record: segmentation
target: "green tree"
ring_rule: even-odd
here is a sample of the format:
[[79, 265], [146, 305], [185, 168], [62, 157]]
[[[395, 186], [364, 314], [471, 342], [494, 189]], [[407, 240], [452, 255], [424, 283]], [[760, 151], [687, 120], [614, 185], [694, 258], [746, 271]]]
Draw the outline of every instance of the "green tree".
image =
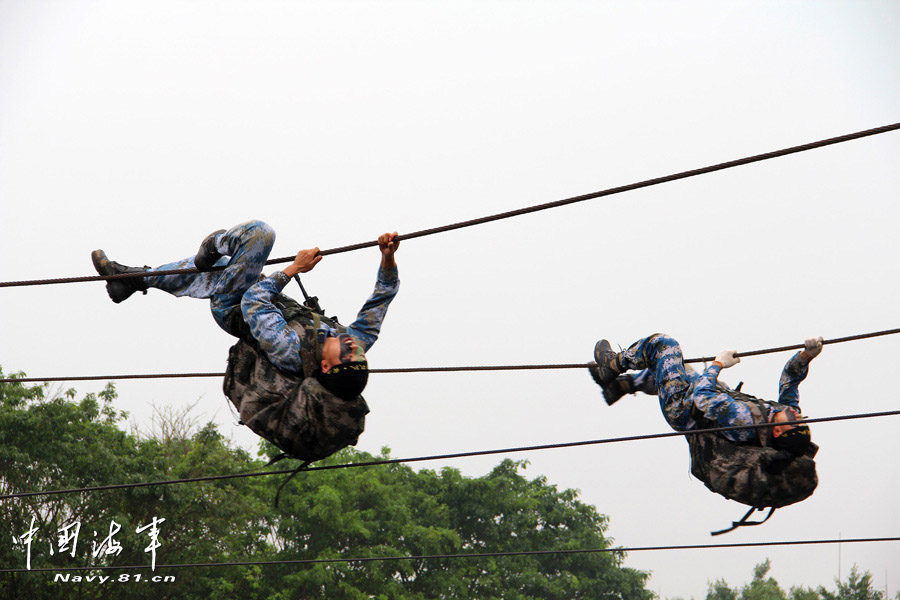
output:
[[[612, 540], [604, 536], [609, 519], [578, 500], [576, 490], [558, 490], [542, 477], [527, 479], [525, 462], [505, 460], [485, 477], [467, 478], [455, 469], [415, 471], [404, 465], [310, 471], [294, 477], [281, 494], [280, 509], [272, 504], [281, 476], [33, 497], [0, 502], [0, 567], [25, 567], [25, 548], [5, 542], [25, 532], [33, 516], [38, 530], [32, 550], [32, 567], [56, 568], [89, 565], [148, 565], [147, 536], [135, 530], [156, 517], [163, 518], [159, 564], [297, 559], [347, 558], [612, 547]], [[650, 600], [653, 594], [645, 589], [647, 574], [624, 567], [622, 551], [590, 554], [509, 556], [480, 559], [428, 559], [215, 568], [157, 571], [178, 576], [175, 583], [121, 586], [54, 582], [51, 575], [39, 573], [0, 574], [0, 597], [11, 600], [23, 598], [256, 599], [278, 600], [298, 598], [361, 599], [490, 598], [521, 599], [619, 598], [623, 600]], [[260, 470], [265, 463], [229, 446], [211, 423], [200, 427], [185, 413], [164, 414], [157, 427], [141, 434], [121, 428], [126, 415], [114, 408], [115, 388], [77, 400], [73, 390], [52, 394], [46, 386], [29, 386], [0, 383], [0, 494]], [[84, 526], [76, 558], [48, 551], [61, 525], [80, 520]], [[120, 525], [121, 553], [93, 558], [90, 544], [105, 537], [112, 520]], [[374, 460], [378, 458], [348, 448], [318, 465]], [[263, 442], [261, 455], [272, 455], [275, 449]], [[75, 573], [119, 576], [117, 571]]]
[[[405, 555], [412, 556], [474, 552], [530, 551], [551, 549], [608, 548], [612, 542], [602, 536], [607, 520], [592, 507], [579, 502], [575, 490], [559, 491], [541, 478], [529, 480], [520, 473], [526, 463], [506, 460], [483, 478], [465, 478], [455, 469], [414, 471], [405, 465], [388, 465], [376, 468], [316, 471], [294, 479], [281, 496], [282, 512], [274, 534], [280, 558], [292, 559]], [[622, 567], [623, 553], [502, 557], [479, 559], [393, 561], [362, 564], [320, 565], [299, 572], [281, 569], [292, 591], [276, 597], [347, 599], [375, 596], [389, 598], [592, 598], [602, 596], [648, 600], [652, 594], [644, 588], [647, 574]], [[322, 464], [375, 459], [347, 449]]]
[[800, 586], [792, 587], [788, 596], [773, 578], [767, 576], [771, 568], [770, 560], [765, 561], [755, 566], [753, 580], [739, 590], [732, 588], [721, 578], [708, 586], [707, 600], [736, 600], [739, 595], [740, 600], [884, 600], [884, 593], [872, 588], [872, 578], [869, 572], [861, 573], [856, 565], [853, 566], [846, 582], [835, 579], [836, 590], [832, 592], [821, 586], [816, 589]]
[[837, 587], [835, 592], [831, 592], [822, 587], [817, 590], [823, 600], [882, 600], [884, 596], [883, 592], [873, 589], [872, 584], [872, 576], [868, 571], [861, 574], [855, 564], [851, 569], [846, 584], [835, 578], [835, 582]]
[[[31, 545], [31, 568], [101, 565], [147, 565], [151, 557], [143, 551], [150, 544], [146, 534], [135, 531], [156, 517], [167, 519], [162, 527], [166, 562], [194, 562], [200, 557], [245, 556], [265, 547], [267, 507], [260, 491], [254, 493], [253, 482], [234, 480], [216, 486], [208, 484], [134, 488], [116, 491], [19, 498], [0, 502], [0, 566], [25, 567], [25, 546], [6, 543], [15, 536], [21, 538], [33, 521], [37, 530]], [[47, 386], [27, 386], [0, 383], [0, 494], [186, 477], [246, 469], [251, 463], [248, 453], [227, 448], [213, 426], [165, 440], [139, 438], [118, 427], [128, 415], [113, 408], [116, 392], [111, 384], [98, 395], [89, 394], [77, 402], [74, 389], [52, 394]], [[109, 586], [61, 584], [42, 574], [0, 574], [0, 597], [7, 599], [53, 597], [124, 598], [122, 589]], [[143, 586], [127, 590], [130, 598], [198, 597], [208, 592], [222, 571], [203, 577], [182, 578], [166, 589]], [[57, 545], [59, 527], [81, 523], [75, 557], [49, 551]], [[92, 545], [100, 545], [114, 522], [122, 528], [115, 538], [123, 548], [119, 554], [93, 558]]]
[[818, 592], [812, 588], [800, 586], [795, 586], [790, 589], [789, 600], [821, 600]]
[[757, 564], [753, 571], [753, 578], [750, 583], [739, 588], [731, 588], [724, 579], [718, 579], [708, 584], [707, 600], [765, 600], [787, 600], [786, 594], [774, 578], [767, 576], [772, 566], [767, 558], [763, 563]]
[[786, 594], [774, 578], [768, 576], [771, 566], [769, 559], [767, 559], [754, 567], [754, 575], [752, 581], [741, 589], [741, 600], [786, 600]]
[[706, 600], [737, 600], [739, 591], [730, 587], [724, 579], [719, 578], [714, 582], [709, 582]]

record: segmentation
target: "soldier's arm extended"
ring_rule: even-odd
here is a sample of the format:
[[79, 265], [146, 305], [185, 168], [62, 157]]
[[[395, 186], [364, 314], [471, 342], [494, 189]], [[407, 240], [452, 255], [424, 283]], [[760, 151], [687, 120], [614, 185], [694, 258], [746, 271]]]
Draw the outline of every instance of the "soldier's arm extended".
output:
[[[746, 405], [733, 399], [716, 388], [718, 375], [723, 367], [722, 363], [716, 359], [698, 379], [692, 395], [692, 400], [695, 406], [704, 414], [705, 418], [721, 427], [727, 427], [753, 424], [752, 415]], [[738, 442], [749, 442], [755, 440], [757, 435], [752, 429], [725, 432], [725, 437]]]
[[779, 393], [778, 402], [799, 409], [799, 385], [806, 377], [808, 373], [809, 363], [821, 352], [823, 339], [819, 338], [810, 338], [805, 341], [805, 348], [791, 357], [785, 365], [779, 381]]
[[399, 281], [397, 265], [394, 255], [400, 243], [397, 239], [397, 232], [381, 234], [378, 239], [379, 247], [382, 255], [374, 292], [360, 310], [355, 321], [348, 327], [347, 332], [361, 341], [367, 352], [377, 340], [384, 317], [390, 303], [396, 295], [399, 288]]
[[360, 310], [355, 321], [348, 327], [347, 332], [360, 340], [368, 351], [378, 338], [382, 323], [390, 303], [396, 295], [399, 288], [398, 270], [396, 266], [387, 268], [381, 266], [378, 272], [375, 288], [373, 293]]

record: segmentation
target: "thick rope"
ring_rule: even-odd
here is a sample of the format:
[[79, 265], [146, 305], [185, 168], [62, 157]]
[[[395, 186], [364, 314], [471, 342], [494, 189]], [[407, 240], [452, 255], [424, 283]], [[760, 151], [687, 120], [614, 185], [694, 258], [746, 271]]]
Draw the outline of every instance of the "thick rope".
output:
[[[862, 138], [900, 129], [900, 123], [893, 124], [774, 151], [656, 178], [560, 200], [423, 230], [398, 236], [397, 240], [402, 241], [486, 223], [634, 190], [775, 158]], [[91, 276], [4, 282], [0, 282], [0, 287], [12, 287], [70, 283], [161, 275], [172, 275], [198, 272], [198, 269], [179, 269], [177, 270], [153, 271], [103, 276]], [[323, 250], [318, 253], [323, 256], [378, 246], [377, 240]], [[292, 262], [295, 256], [267, 260], [266, 265]]]
[[[583, 369], [596, 365], [594, 362], [584, 363], [481, 366], [463, 366], [419, 367], [370, 369], [369, 373], [425, 373], [448, 372], [487, 371], [538, 370]], [[208, 377], [223, 377], [226, 373], [195, 373], [130, 374], [122, 375], [72, 376], [13, 378], [0, 378], [0, 383], [20, 383], [133, 379], [189, 378]], [[896, 334], [900, 333], [900, 328], [824, 340], [822, 344], [834, 344]], [[791, 345], [737, 353], [736, 356], [741, 357], [755, 356], [786, 351], [804, 349], [804, 344]], [[714, 361], [714, 357], [684, 359], [684, 363], [706, 363]]]
[[[670, 432], [593, 440], [488, 450], [455, 453], [408, 458], [401, 458], [308, 467], [305, 471], [313, 471], [375, 466], [491, 455], [595, 445], [676, 437], [684, 437], [705, 433], [718, 433], [738, 430], [759, 429], [773, 427], [777, 425], [806, 423], [807, 424], [900, 415], [900, 410], [881, 412], [846, 415], [789, 421], [781, 423], [767, 423]], [[58, 495], [72, 493], [134, 488], [185, 483], [191, 483], [285, 474], [293, 473], [295, 469], [240, 473], [148, 482], [140, 482], [76, 488], [48, 491], [28, 492], [0, 495], [0, 500], [28, 497]]]
[[[663, 551], [788, 546], [889, 542], [900, 542], [900, 537], [881, 537], [879, 538], [860, 538], [755, 542], [712, 544], [674, 545], [581, 549], [488, 552], [405, 556], [387, 556], [369, 557], [277, 560], [169, 564], [155, 565], [156, 569], [228, 567], [286, 565], [302, 565], [328, 563], [354, 563], [425, 560], [488, 558], [510, 556], [533, 556], [608, 553], [622, 553], [648, 551]], [[0, 573], [84, 571], [128, 569], [150, 569], [152, 565], [111, 566], [100, 565], [76, 567], [44, 567], [31, 569], [19, 568], [0, 568]]]

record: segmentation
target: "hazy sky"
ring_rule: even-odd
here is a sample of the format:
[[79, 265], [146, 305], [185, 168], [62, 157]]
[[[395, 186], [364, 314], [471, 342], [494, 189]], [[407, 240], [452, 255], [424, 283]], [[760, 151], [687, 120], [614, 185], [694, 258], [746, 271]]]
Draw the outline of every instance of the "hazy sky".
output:
[[[48, 1], [0, 0], [0, 281], [93, 274], [88, 254], [99, 247], [120, 263], [152, 266], [193, 254], [206, 233], [257, 217], [279, 232], [272, 257], [372, 240], [385, 230], [412, 231], [527, 206], [900, 121], [900, 4], [893, 2], [550, 2]], [[900, 132], [482, 226], [403, 242], [398, 255], [402, 285], [370, 357], [372, 367], [587, 362], [599, 337], [624, 345], [661, 330], [680, 340], [688, 357], [798, 343], [811, 334], [836, 337], [897, 327]], [[681, 438], [530, 453], [526, 474], [571, 489], [611, 518], [609, 533], [623, 546], [895, 536], [900, 534], [898, 417], [815, 425], [820, 485], [812, 499], [777, 512], [769, 523], [711, 540], [708, 534], [743, 515], [744, 507], [713, 494], [689, 475], [687, 446]], [[654, 398], [632, 396], [609, 408], [585, 371], [372, 375], [366, 394], [372, 410], [358, 448], [375, 453], [387, 445], [397, 457], [591, 439], [668, 431]], [[0, 366], [34, 376], [123, 373], [223, 371], [231, 339], [214, 325], [205, 302], [151, 292], [114, 306], [99, 283], [0, 289]], [[826, 585], [856, 562], [893, 596], [900, 587], [900, 544], [631, 553], [625, 565], [652, 571], [651, 588], [665, 597], [704, 597], [708, 580], [723, 577], [734, 586], [750, 579], [753, 565], [769, 557], [781, 585]], [[897, 336], [826, 347], [801, 389], [801, 405], [810, 417], [897, 409]], [[200, 398], [197, 410], [248, 449], [257, 438], [235, 423], [216, 379], [119, 382], [120, 406], [145, 427], [156, 406], [183, 407]], [[325, 258], [303, 281], [328, 310], [349, 323], [373, 287], [379, 252], [370, 249]], [[786, 353], [746, 359], [722, 377], [753, 394], [774, 399]], [[446, 462], [471, 476], [487, 473], [499, 456]], [[98, 382], [77, 384], [80, 393], [103, 388]]]

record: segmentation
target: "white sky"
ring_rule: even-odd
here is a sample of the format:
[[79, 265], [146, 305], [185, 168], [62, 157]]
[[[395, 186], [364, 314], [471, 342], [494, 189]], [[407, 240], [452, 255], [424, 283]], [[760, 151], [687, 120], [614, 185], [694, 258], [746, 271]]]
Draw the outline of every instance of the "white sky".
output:
[[[893, 2], [528, 2], [48, 1], [0, 0], [0, 281], [93, 274], [88, 253], [98, 247], [122, 263], [155, 265], [192, 254], [205, 233], [253, 218], [265, 220], [279, 232], [273, 257], [370, 240], [385, 230], [415, 231], [900, 121], [900, 4]], [[796, 343], [813, 334], [830, 338], [896, 327], [900, 132], [891, 134], [483, 226], [404, 242], [398, 254], [403, 285], [369, 359], [376, 367], [587, 362], [599, 336], [623, 346], [657, 330], [679, 338], [688, 357]], [[777, 512], [768, 524], [711, 540], [708, 534], [742, 515], [745, 507], [714, 495], [689, 476], [687, 446], [679, 439], [532, 453], [526, 474], [571, 489], [611, 518], [609, 533], [623, 546], [894, 536], [900, 532], [899, 420], [893, 418], [815, 425], [820, 484], [811, 500]], [[372, 375], [366, 395], [372, 410], [358, 448], [374, 452], [387, 445], [399, 457], [667, 431], [655, 400], [641, 395], [607, 408], [586, 372]], [[99, 283], [0, 290], [0, 366], [35, 376], [223, 370], [231, 339], [211, 321], [206, 303], [153, 292], [114, 306]], [[664, 597], [704, 597], [709, 578], [742, 584], [767, 556], [781, 585], [832, 585], [840, 564], [837, 546], [630, 554], [625, 565], [654, 572], [649, 586]], [[897, 337], [827, 347], [801, 388], [801, 406], [812, 417], [896, 409]], [[118, 382], [120, 404], [139, 422], [150, 420], [152, 403], [180, 407], [194, 401], [238, 443], [252, 448], [256, 437], [235, 425], [216, 380]], [[329, 311], [349, 323], [371, 290], [379, 253], [371, 249], [326, 258], [304, 281]], [[855, 562], [894, 595], [900, 585], [900, 544], [844, 545], [839, 554], [844, 576]], [[773, 399], [785, 354], [746, 359], [722, 378]], [[470, 476], [482, 475], [501, 459], [497, 456], [448, 462]], [[76, 384], [80, 393], [103, 388], [100, 382]]]

